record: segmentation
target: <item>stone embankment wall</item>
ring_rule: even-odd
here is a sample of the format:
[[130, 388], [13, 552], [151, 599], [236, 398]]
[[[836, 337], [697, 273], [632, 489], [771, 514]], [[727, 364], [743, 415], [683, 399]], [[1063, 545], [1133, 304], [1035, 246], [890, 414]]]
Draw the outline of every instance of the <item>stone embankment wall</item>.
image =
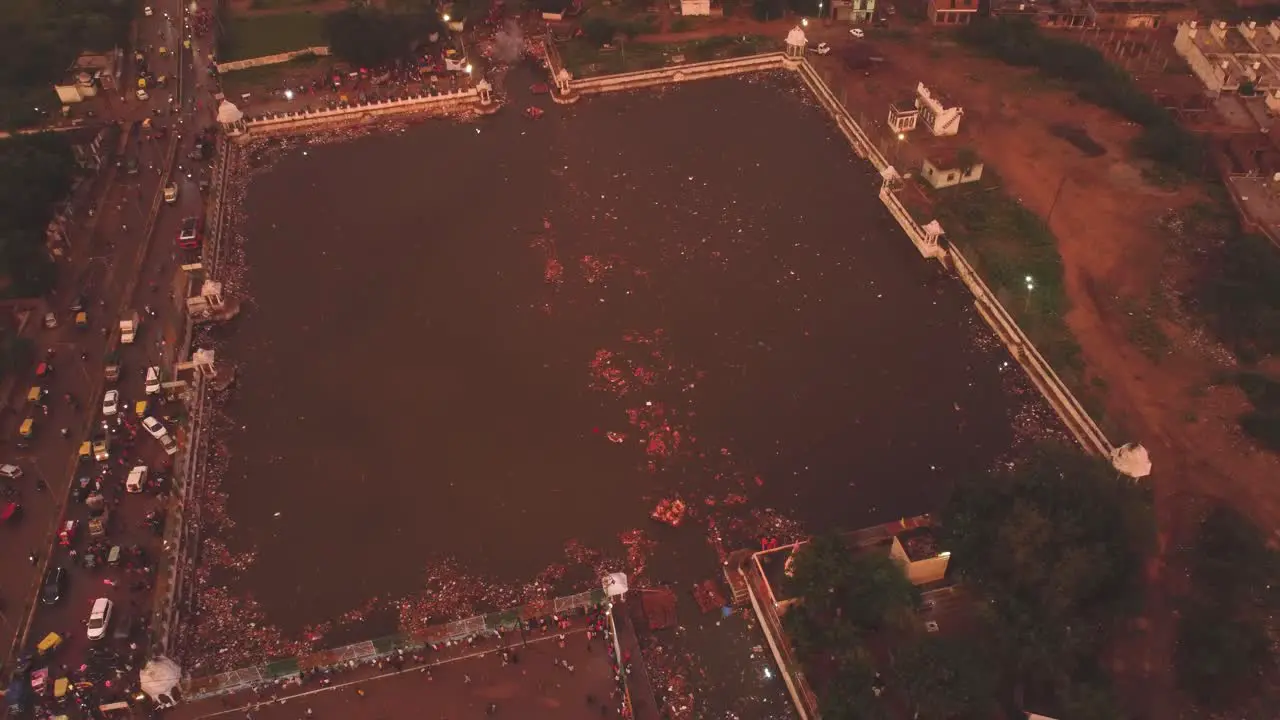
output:
[[353, 103], [330, 109], [308, 110], [275, 113], [254, 117], [245, 116], [246, 135], [255, 137], [267, 134], [298, 131], [321, 126], [349, 122], [364, 122], [383, 116], [410, 113], [432, 113], [441, 114], [468, 109], [478, 104], [478, 94], [475, 88], [431, 95], [426, 94], [391, 100], [373, 100], [362, 103]]
[[329, 46], [317, 46], [309, 48], [266, 56], [216, 64], [218, 73], [223, 73], [250, 68], [283, 63], [302, 57], [310, 55], [317, 56], [328, 56], [330, 52]]

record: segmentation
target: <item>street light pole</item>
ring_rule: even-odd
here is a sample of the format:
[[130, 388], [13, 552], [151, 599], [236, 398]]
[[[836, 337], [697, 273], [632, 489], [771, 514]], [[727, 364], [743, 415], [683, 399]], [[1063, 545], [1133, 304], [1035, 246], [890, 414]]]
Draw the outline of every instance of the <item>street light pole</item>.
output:
[[1055, 192], [1051, 205], [1045, 217], [1045, 223], [1046, 227], [1049, 227], [1052, 215], [1058, 203], [1062, 192], [1069, 177], [1067, 173], [1064, 173]]

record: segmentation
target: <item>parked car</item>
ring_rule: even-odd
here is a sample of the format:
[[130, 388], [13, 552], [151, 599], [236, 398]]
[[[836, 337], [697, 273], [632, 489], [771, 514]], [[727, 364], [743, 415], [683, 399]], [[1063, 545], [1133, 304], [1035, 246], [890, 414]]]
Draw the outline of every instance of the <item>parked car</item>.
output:
[[144, 15], [147, 17], [151, 17], [153, 14], [153, 10], [151, 6], [144, 6]]
[[103, 415], [108, 417], [115, 416], [118, 411], [118, 403], [119, 395], [117, 390], [113, 389], [107, 391], [104, 395], [102, 406]]
[[12, 464], [4, 464], [0, 466], [0, 477], [1, 477], [11, 480], [19, 480], [23, 475], [23, 471], [19, 466]]
[[154, 417], [148, 416], [143, 419], [142, 424], [145, 430], [155, 438], [158, 439], [167, 435], [167, 431], [163, 424]]
[[54, 605], [60, 600], [65, 590], [67, 575], [65, 568], [59, 566], [51, 567], [46, 575], [44, 583], [41, 590], [41, 602], [46, 605]]
[[145, 375], [145, 393], [149, 395], [159, 393], [161, 389], [160, 376], [160, 370], [159, 366], [151, 366], [147, 368]]
[[145, 485], [148, 472], [148, 467], [141, 465], [134, 467], [130, 472], [126, 481], [126, 492], [134, 494], [141, 493]]
[[172, 456], [176, 454], [178, 450], [178, 446], [171, 435], [166, 434], [159, 437], [159, 440], [163, 448], [167, 455]]
[[43, 324], [46, 329], [55, 329], [58, 325], [58, 321], [55, 313], [51, 312], [47, 312], [44, 316], [43, 320]]
[[97, 598], [93, 604], [87, 626], [87, 637], [91, 640], [99, 640], [105, 637], [110, 621], [113, 605], [112, 601], [107, 598]]
[[856, 38], [860, 39], [865, 37], [865, 32], [860, 28], [854, 28], [850, 29], [850, 35]]

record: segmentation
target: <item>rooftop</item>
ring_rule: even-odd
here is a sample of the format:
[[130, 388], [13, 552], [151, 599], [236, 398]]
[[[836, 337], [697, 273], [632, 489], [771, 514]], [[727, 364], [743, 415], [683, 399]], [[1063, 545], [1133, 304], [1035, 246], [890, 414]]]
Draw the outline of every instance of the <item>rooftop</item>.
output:
[[905, 531], [899, 534], [897, 538], [902, 545], [909, 559], [913, 562], [930, 559], [940, 555], [939, 543], [935, 534], [930, 527], [921, 527]]

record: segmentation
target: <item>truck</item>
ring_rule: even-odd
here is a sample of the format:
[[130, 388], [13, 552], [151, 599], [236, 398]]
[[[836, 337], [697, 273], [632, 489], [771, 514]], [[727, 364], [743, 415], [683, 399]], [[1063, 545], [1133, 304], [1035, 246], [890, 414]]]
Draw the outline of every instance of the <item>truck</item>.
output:
[[138, 327], [139, 317], [137, 312], [133, 311], [120, 321], [120, 342], [123, 344], [132, 344], [135, 339]]

